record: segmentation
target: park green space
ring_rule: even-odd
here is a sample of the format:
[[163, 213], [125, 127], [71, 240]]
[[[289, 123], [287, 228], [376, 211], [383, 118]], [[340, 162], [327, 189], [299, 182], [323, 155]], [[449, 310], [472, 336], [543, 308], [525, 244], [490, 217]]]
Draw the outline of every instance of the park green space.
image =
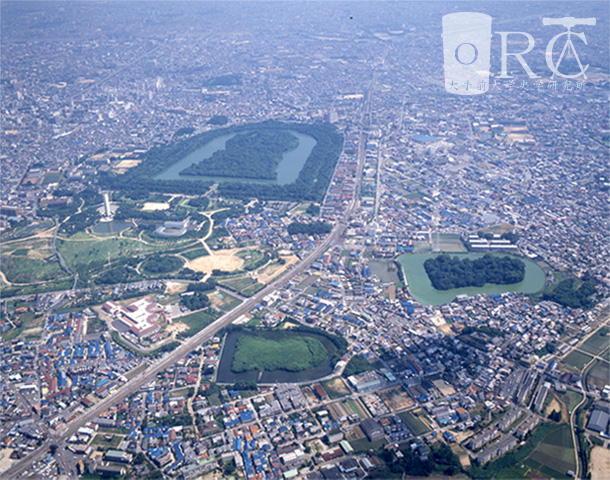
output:
[[55, 280], [60, 277], [67, 277], [67, 274], [61, 268], [54, 255], [50, 254], [47, 258], [31, 258], [23, 256], [2, 255], [0, 259], [2, 266], [2, 270], [8, 282], [18, 284], [41, 283], [51, 280]]
[[42, 283], [63, 278], [68, 278], [68, 274], [62, 270], [57, 259], [52, 251], [51, 242], [51, 238], [30, 238], [3, 244], [0, 266], [8, 282], [18, 284], [35, 284]]
[[217, 371], [217, 382], [222, 383], [252, 382], [267, 383], [289, 383], [309, 381], [324, 377], [332, 373], [335, 363], [341, 355], [345, 353], [347, 345], [344, 339], [316, 329], [301, 326], [288, 329], [271, 329], [232, 327], [225, 339], [222, 354]]
[[[179, 174], [223, 178], [239, 178], [265, 180], [279, 180], [277, 170], [286, 152], [293, 150], [302, 145], [307, 150], [304, 145], [309, 138], [304, 136], [300, 139], [287, 130], [271, 131], [263, 129], [240, 133], [232, 137], [225, 142], [224, 149], [217, 150], [210, 156], [185, 168]], [[301, 152], [299, 156], [303, 164], [315, 143], [313, 143], [308, 151]], [[290, 180], [294, 181], [300, 169], [291, 164], [293, 175]], [[288, 178], [281, 178], [281, 184], [289, 183]]]
[[[506, 292], [533, 293], [538, 292], [544, 287], [545, 275], [541, 268], [530, 260], [522, 259], [525, 264], [525, 277], [522, 282], [505, 285], [486, 284], [482, 287], [469, 287], [459, 288], [442, 291], [434, 289], [424, 268], [425, 259], [437, 257], [439, 254], [409, 254], [398, 257], [398, 261], [402, 267], [409, 290], [416, 300], [425, 305], [437, 305], [453, 301], [457, 295], [498, 294]], [[455, 254], [460, 258], [476, 259], [486, 254], [481, 253], [469, 253], [467, 254]]]
[[434, 288], [438, 290], [447, 290], [468, 287], [483, 287], [487, 284], [503, 285], [519, 283], [525, 279], [525, 264], [519, 259], [515, 257], [488, 254], [472, 259], [467, 256], [453, 256], [445, 254], [427, 259], [424, 263], [425, 270]]
[[218, 277], [217, 283], [222, 286], [243, 296], [250, 297], [262, 289], [265, 286], [248, 275], [235, 275], [237, 276], [225, 277]]
[[[343, 138], [331, 124], [304, 124], [269, 121], [263, 123], [234, 126], [205, 132], [169, 145], [155, 147], [147, 152], [143, 162], [121, 175], [108, 173], [99, 179], [101, 187], [116, 191], [180, 193], [189, 195], [206, 193], [212, 183], [219, 183], [218, 193], [225, 198], [247, 199], [252, 198], [297, 201], [309, 200], [320, 201], [324, 196], [343, 146]], [[284, 152], [274, 171], [275, 179], [263, 178], [243, 178], [227, 176], [184, 175], [184, 170], [205, 160], [210, 159], [216, 154], [225, 160], [235, 157], [235, 148], [230, 145], [227, 151], [227, 142], [237, 135], [250, 134], [254, 132], [263, 133], [268, 137], [274, 134], [285, 137], [287, 133], [299, 141], [296, 147]], [[269, 168], [264, 169], [264, 174], [256, 174], [257, 166], [265, 152], [259, 151], [252, 155], [244, 155], [238, 162], [245, 162], [239, 170], [250, 172], [251, 176], [269, 176]], [[216, 162], [216, 173], [224, 171], [221, 163]], [[240, 148], [247, 150], [242, 141]]]
[[238, 373], [254, 370], [260, 371], [271, 370], [285, 370], [291, 372], [298, 372], [320, 365], [328, 353], [320, 341], [314, 338], [306, 337], [285, 338], [276, 340], [247, 335], [239, 339], [237, 345], [231, 368], [233, 372]]
[[173, 323], [181, 323], [187, 326], [188, 330], [179, 333], [178, 338], [187, 338], [193, 336], [216, 320], [220, 315], [218, 312], [212, 309], [207, 309], [205, 310], [196, 312], [174, 319]]

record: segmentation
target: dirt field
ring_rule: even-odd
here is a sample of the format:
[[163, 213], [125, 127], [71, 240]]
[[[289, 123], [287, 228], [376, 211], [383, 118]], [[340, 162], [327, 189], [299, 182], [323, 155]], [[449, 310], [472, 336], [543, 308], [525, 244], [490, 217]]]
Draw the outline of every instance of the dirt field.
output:
[[465, 430], [461, 432], [456, 432], [455, 431], [454, 436], [456, 440], [456, 444], [460, 444], [470, 437], [473, 436], [473, 432], [469, 430]]
[[187, 285], [182, 283], [168, 281], [166, 284], [166, 294], [170, 295], [183, 292], [186, 291]]
[[591, 465], [590, 469], [591, 475], [591, 480], [607, 480], [610, 470], [610, 452], [608, 449], [598, 446], [597, 446], [592, 449], [591, 456]]
[[169, 204], [167, 203], [151, 202], [146, 202], [143, 207], [141, 211], [156, 211], [165, 210], [169, 208]]
[[1, 449], [0, 452], [0, 472], [2, 472], [8, 469], [15, 461], [10, 459], [10, 456], [14, 450], [9, 448], [10, 449]]
[[260, 283], [267, 284], [271, 282], [271, 280], [280, 275], [285, 271], [288, 265], [292, 265], [297, 263], [299, 257], [293, 255], [285, 258], [286, 262], [284, 265], [275, 265], [268, 268], [258, 274], [257, 278]]
[[383, 401], [390, 410], [390, 411], [395, 412], [412, 406], [414, 403], [410, 397], [406, 393], [401, 391], [399, 387], [388, 391], [380, 392], [380, 396]]
[[447, 324], [445, 324], [438, 327], [438, 330], [446, 335], [456, 336], [455, 335], [457, 334], [451, 329], [451, 325]]
[[440, 391], [443, 396], [449, 396], [455, 394], [455, 389], [444, 381], [439, 379], [440, 380], [437, 380], [433, 381], [434, 386]]
[[446, 322], [440, 311], [437, 311], [430, 319], [434, 326], [439, 327], [443, 325], [446, 325]]
[[554, 411], [561, 411], [561, 406], [557, 400], [556, 398], [553, 398], [547, 407], [545, 411], [545, 417], [547, 417]]
[[240, 269], [244, 264], [243, 260], [235, 255], [240, 249], [235, 249], [231, 250], [224, 250], [213, 252], [213, 255], [201, 257], [188, 262], [186, 266], [194, 271], [203, 272], [210, 272], [215, 269], [225, 271], [231, 271]]
[[[561, 411], [561, 423], [569, 423], [569, 418], [568, 409], [565, 403], [560, 400], [556, 395], [555, 392], [552, 392], [553, 397], [549, 407], [546, 412], [547, 417], [554, 409]], [[549, 410], [552, 405], [554, 408]]]
[[463, 468], [468, 468], [472, 465], [471, 464], [470, 458], [468, 454], [463, 448], [458, 445], [452, 445], [451, 448], [454, 453], [458, 456], [461, 464]]
[[328, 381], [328, 386], [338, 393], [342, 395], [347, 395], [351, 392], [349, 390], [343, 381], [340, 377], [339, 377], [332, 380]]
[[39, 335], [43, 332], [43, 328], [32, 328], [30, 329], [24, 330], [21, 335], [24, 336], [32, 335], [36, 334]]
[[318, 400], [312, 389], [309, 387], [303, 387], [302, 389], [303, 393], [307, 400], [310, 405], [316, 404]]
[[122, 160], [117, 164], [115, 168], [120, 169], [128, 169], [136, 166], [140, 164], [142, 160]]
[[183, 331], [185, 331], [189, 329], [189, 327], [183, 323], [179, 322], [175, 322], [166, 326], [166, 331], [170, 333], [171, 334], [175, 332], [175, 333], [179, 333]]
[[507, 137], [511, 140], [518, 142], [534, 142], [534, 139], [532, 135], [528, 134], [508, 134]]

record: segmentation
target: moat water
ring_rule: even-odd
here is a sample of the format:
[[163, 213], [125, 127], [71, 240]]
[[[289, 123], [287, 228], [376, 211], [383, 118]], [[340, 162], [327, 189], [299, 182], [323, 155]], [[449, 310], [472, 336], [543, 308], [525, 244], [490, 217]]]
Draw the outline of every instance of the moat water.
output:
[[213, 181], [217, 183], [228, 182], [253, 183], [286, 185], [292, 183], [296, 180], [317, 142], [313, 137], [289, 129], [289, 132], [297, 138], [299, 142], [295, 148], [283, 154], [282, 159], [279, 163], [276, 170], [277, 178], [273, 180], [267, 180], [236, 177], [198, 176], [180, 174], [183, 170], [210, 157], [216, 152], [225, 149], [226, 142], [237, 134], [228, 134], [217, 137], [187, 155], [153, 178], [157, 180], [196, 180]]
[[[493, 295], [508, 292], [515, 292], [528, 294], [539, 292], [545, 286], [545, 273], [537, 264], [525, 258], [520, 258], [525, 264], [525, 276], [522, 282], [507, 285], [487, 284], [482, 287], [466, 287], [443, 291], [434, 289], [426, 273], [423, 265], [426, 259], [435, 257], [439, 254], [409, 254], [399, 257], [398, 261], [402, 266], [408, 286], [410, 292], [417, 301], [426, 305], [437, 305], [451, 302], [459, 295], [473, 296], [479, 294]], [[483, 256], [483, 253], [468, 253], [466, 254], [448, 254], [452, 256], [456, 255], [462, 259], [467, 257], [473, 259]], [[493, 255], [506, 256], [498, 253]]]

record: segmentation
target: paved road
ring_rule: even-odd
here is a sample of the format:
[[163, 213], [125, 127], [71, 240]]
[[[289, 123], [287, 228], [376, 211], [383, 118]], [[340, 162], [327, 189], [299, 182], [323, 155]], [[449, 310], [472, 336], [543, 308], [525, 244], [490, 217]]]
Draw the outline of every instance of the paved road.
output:
[[[277, 280], [231, 311], [224, 315], [171, 352], [156, 360], [143, 372], [130, 380], [109, 396], [99, 402], [63, 427], [60, 431], [53, 434], [33, 453], [15, 464], [3, 474], [3, 478], [15, 478], [39, 458], [46, 453], [51, 444], [59, 444], [71, 436], [80, 428], [100, 414], [135, 392], [146, 383], [155, 378], [156, 374], [171, 366], [201, 344], [216, 335], [219, 331], [250, 310], [266, 296], [285, 287], [290, 281], [308, 269], [330, 246], [334, 245], [340, 235], [347, 226], [347, 220], [359, 202], [360, 180], [365, 158], [366, 138], [366, 133], [363, 128], [360, 137], [360, 145], [358, 159], [358, 178], [354, 195], [343, 221], [335, 225], [327, 237], [300, 263]], [[363, 126], [368, 126], [370, 111], [370, 99], [376, 78], [375, 74], [367, 92], [366, 99], [363, 109]]]
[[126, 383], [111, 395], [97, 403], [81, 415], [70, 422], [57, 433], [51, 435], [50, 439], [43, 444], [44, 448], [37, 451], [14, 465], [3, 474], [8, 478], [14, 478], [43, 454], [51, 443], [59, 443], [72, 435], [80, 428], [100, 414], [138, 390], [142, 386], [155, 378], [157, 373], [169, 367], [185, 356], [199, 345], [216, 335], [219, 331], [250, 310], [266, 296], [274, 291], [282, 288], [295, 277], [305, 271], [329, 246], [335, 242], [341, 232], [345, 227], [345, 223], [337, 225], [322, 243], [314, 250], [297, 266], [275, 282], [271, 284], [230, 312], [226, 314], [171, 352], [155, 361], [144, 371]]

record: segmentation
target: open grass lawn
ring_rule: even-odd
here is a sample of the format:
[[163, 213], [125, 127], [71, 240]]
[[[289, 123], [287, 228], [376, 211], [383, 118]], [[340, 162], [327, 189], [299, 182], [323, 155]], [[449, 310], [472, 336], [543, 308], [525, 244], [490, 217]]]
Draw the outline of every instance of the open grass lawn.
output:
[[213, 306], [218, 309], [227, 312], [233, 309], [241, 304], [241, 300], [228, 294], [225, 292], [220, 292], [216, 291], [209, 295], [209, 296]]
[[6, 342], [8, 342], [20, 336], [24, 330], [23, 326], [20, 326], [16, 328], [12, 328], [0, 334], [0, 338]]
[[403, 412], [398, 414], [398, 415], [409, 429], [415, 436], [419, 436], [429, 432], [429, 429], [419, 417], [418, 415], [412, 412]]
[[369, 267], [373, 275], [375, 275], [379, 278], [381, 282], [388, 283], [398, 283], [399, 280], [395, 265], [392, 261], [384, 261], [371, 260], [369, 263]]
[[197, 312], [175, 319], [174, 322], [182, 323], [188, 326], [188, 330], [180, 333], [179, 336], [183, 338], [190, 337], [194, 335], [209, 325], [219, 317], [218, 312], [212, 312], [208, 310]]
[[264, 257], [266, 252], [257, 249], [251, 248], [247, 248], [236, 253], [238, 257], [244, 260], [244, 264], [243, 268], [247, 270], [253, 269], [251, 267], [261, 261]]
[[238, 276], [240, 277], [224, 278], [220, 278], [217, 283], [244, 296], [248, 297], [252, 295], [261, 290], [265, 286], [248, 276]]
[[97, 316], [87, 321], [87, 333], [90, 334], [107, 329], [107, 327], [106, 323]]
[[239, 292], [242, 296], [249, 297], [255, 294], [261, 290], [266, 286], [260, 283], [256, 282], [251, 285], [243, 289]]
[[189, 260], [193, 260], [197, 258], [209, 255], [209, 254], [206, 248], [202, 247], [198, 248], [197, 248], [186, 250], [182, 252], [181, 251], [181, 255]]
[[367, 437], [356, 440], [351, 440], [349, 441], [355, 452], [367, 452], [370, 450], [376, 450], [386, 444], [386, 442], [384, 439], [378, 440], [374, 442], [370, 442]]
[[299, 289], [304, 290], [320, 279], [320, 275], [310, 275], [302, 281], [297, 287]]
[[189, 396], [190, 390], [189, 386], [185, 388], [183, 388], [176, 390], [175, 390], [170, 393], [170, 397], [174, 398], [179, 397], [185, 397]]
[[104, 447], [108, 449], [116, 449], [120, 444], [124, 436], [116, 435], [112, 435], [112, 439], [111, 437], [110, 440], [106, 440], [106, 434], [96, 434], [91, 443], [92, 446], [99, 446]]
[[581, 350], [588, 352], [594, 355], [598, 354], [606, 348], [610, 346], [610, 329], [603, 327], [598, 332], [593, 335], [581, 346]]
[[249, 335], [243, 335], [238, 341], [231, 368], [233, 372], [238, 373], [253, 370], [264, 371], [285, 370], [293, 372], [303, 371], [316, 366], [324, 361], [328, 353], [325, 347], [319, 340], [307, 336], [272, 339]]
[[42, 283], [38, 283], [29, 285], [21, 286], [4, 287], [2, 293], [3, 297], [8, 297], [20, 295], [26, 295], [57, 291], [70, 289], [73, 284], [73, 279], [68, 277], [60, 278], [54, 281], [49, 281]]
[[531, 478], [526, 476], [526, 472], [528, 471], [528, 467], [521, 468], [521, 464], [517, 466], [515, 466], [508, 468], [503, 469], [493, 478], [500, 479], [513, 480], [517, 479], [526, 478]]
[[3, 255], [1, 257], [2, 272], [4, 273], [8, 281], [12, 283], [22, 284], [27, 283], [40, 283], [64, 277], [68, 277], [67, 273], [62, 270], [60, 265], [56, 258], [48, 251], [49, 255], [45, 258], [32, 258], [23, 256]]
[[224, 278], [220, 278], [217, 283], [228, 288], [235, 291], [239, 291], [243, 289], [248, 287], [254, 283], [254, 281], [251, 277], [247, 276], [237, 276], [239, 277]]
[[[16, 338], [24, 333], [27, 334], [30, 329], [30, 337], [35, 338], [39, 338], [41, 332], [45, 322], [45, 314], [30, 312], [19, 313], [21, 314], [13, 314], [12, 317], [20, 325], [16, 328], [12, 328], [2, 333], [2, 338], [6, 341]], [[14, 302], [14, 305], [7, 306], [7, 310], [10, 311], [22, 302]]]
[[57, 183], [61, 180], [62, 176], [62, 172], [52, 172], [48, 173], [44, 176], [43, 185], [46, 185], [52, 183]]
[[558, 394], [559, 397], [566, 405], [568, 412], [571, 412], [580, 402], [582, 398], [582, 395], [576, 392], [571, 391], [567, 391], [562, 394]]
[[592, 358], [592, 357], [583, 353], [577, 351], [573, 351], [563, 359], [563, 362], [568, 365], [572, 366], [579, 370], [581, 370]]
[[115, 237], [104, 239], [93, 239], [93, 241], [82, 241], [70, 239], [58, 239], [57, 246], [65, 261], [70, 268], [81, 270], [100, 268], [110, 260], [110, 262], [121, 257], [130, 257], [140, 254], [140, 247], [144, 253], [149, 253], [164, 247], [154, 247], [141, 243], [137, 240]]

